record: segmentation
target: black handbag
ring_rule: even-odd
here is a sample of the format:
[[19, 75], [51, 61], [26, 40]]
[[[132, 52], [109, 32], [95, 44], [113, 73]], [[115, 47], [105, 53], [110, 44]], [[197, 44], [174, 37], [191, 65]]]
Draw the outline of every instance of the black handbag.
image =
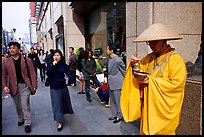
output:
[[[30, 73], [27, 62], [26, 57], [24, 57], [25, 61], [28, 74], [28, 76], [31, 83], [31, 81]], [[34, 92], [30, 91], [30, 93], [31, 95], [35, 95], [36, 94], [36, 90], [32, 91]]]
[[48, 87], [50, 86], [50, 78], [48, 76], [45, 81], [45, 86]]

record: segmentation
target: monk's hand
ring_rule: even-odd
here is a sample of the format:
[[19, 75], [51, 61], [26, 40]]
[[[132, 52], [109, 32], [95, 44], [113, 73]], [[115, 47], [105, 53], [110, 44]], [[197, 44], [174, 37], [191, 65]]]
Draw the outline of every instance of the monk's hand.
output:
[[139, 83], [147, 84], [149, 83], [149, 81], [150, 75], [146, 75], [148, 76], [144, 79], [145, 80]]
[[138, 63], [140, 60], [139, 56], [132, 55], [130, 59], [131, 63], [131, 64]]

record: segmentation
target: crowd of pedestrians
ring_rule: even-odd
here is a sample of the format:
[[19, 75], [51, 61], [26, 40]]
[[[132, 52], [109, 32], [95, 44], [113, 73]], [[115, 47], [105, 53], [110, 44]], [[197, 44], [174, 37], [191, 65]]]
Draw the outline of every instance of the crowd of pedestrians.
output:
[[[8, 57], [2, 54], [2, 90], [4, 94], [10, 94], [14, 102], [18, 117], [18, 126], [25, 125], [25, 132], [31, 132], [32, 126], [32, 120], [30, 108], [30, 95], [34, 94], [38, 87], [37, 74], [37, 70], [40, 69], [40, 74], [41, 82], [49, 78], [50, 95], [52, 106], [53, 118], [57, 125], [57, 131], [61, 131], [63, 128], [65, 114], [74, 114], [71, 98], [68, 86], [76, 86], [76, 79], [80, 80], [80, 90], [77, 94], [84, 94], [88, 102], [92, 102], [90, 91], [91, 81], [95, 86], [96, 93], [100, 99], [101, 103], [107, 106], [110, 104], [112, 114], [109, 118], [114, 124], [118, 123], [122, 120], [129, 122], [139, 119], [141, 119], [140, 130], [140, 134], [175, 134], [175, 131], [179, 123], [180, 112], [183, 101], [186, 76], [186, 68], [183, 59], [167, 42], [169, 40], [183, 39], [181, 37], [166, 26], [159, 23], [151, 26], [140, 35], [139, 35], [134, 42], [146, 42], [150, 47], [153, 53], [150, 53], [141, 59], [137, 56], [132, 56], [126, 66], [123, 60], [116, 55], [117, 49], [116, 45], [110, 43], [106, 48], [106, 51], [109, 58], [106, 71], [104, 71], [104, 81], [100, 82], [97, 77], [96, 70], [96, 62], [93, 56], [93, 52], [91, 48], [84, 49], [83, 47], [79, 47], [79, 56], [74, 53], [74, 47], [69, 47], [69, 52], [68, 63], [65, 62], [65, 58], [60, 49], [50, 49], [50, 54], [45, 54], [45, 50], [41, 49], [37, 52], [31, 46], [28, 56], [22, 54], [20, 44], [17, 42], [11, 42], [8, 44], [10, 56]], [[139, 80], [137, 74], [141, 72], [147, 74], [146, 77], [143, 81]], [[139, 70], [135, 71], [133, 68], [134, 63], [138, 63]], [[79, 76], [76, 75], [76, 70], [79, 70]]]

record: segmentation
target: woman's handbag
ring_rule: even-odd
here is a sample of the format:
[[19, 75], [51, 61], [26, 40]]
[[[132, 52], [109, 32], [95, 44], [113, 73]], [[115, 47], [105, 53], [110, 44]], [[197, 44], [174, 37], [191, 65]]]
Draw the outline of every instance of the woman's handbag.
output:
[[79, 72], [79, 78], [80, 82], [82, 80], [84, 80], [84, 76], [82, 72]]
[[106, 92], [109, 91], [108, 83], [102, 83], [104, 84], [99, 87], [102, 89], [102, 91]]
[[50, 86], [50, 78], [48, 76], [45, 81], [45, 86], [48, 87]]

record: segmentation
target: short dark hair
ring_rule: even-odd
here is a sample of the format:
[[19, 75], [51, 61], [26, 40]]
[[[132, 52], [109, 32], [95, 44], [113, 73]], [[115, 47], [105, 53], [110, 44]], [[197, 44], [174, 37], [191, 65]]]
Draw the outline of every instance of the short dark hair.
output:
[[55, 50], [51, 48], [49, 51], [51, 52], [49, 53], [53, 53], [54, 51]]
[[70, 50], [71, 48], [74, 52], [74, 47], [69, 47]]
[[115, 54], [117, 50], [116, 45], [117, 44], [111, 44], [113, 43], [109, 44], [108, 43], [108, 48], [111, 52], [112, 49], [114, 54]]
[[20, 44], [17, 42], [11, 42], [8, 44], [8, 48], [9, 47], [12, 45], [16, 46], [19, 50], [20, 48]]
[[30, 50], [33, 49], [34, 51], [34, 47], [31, 47]]

